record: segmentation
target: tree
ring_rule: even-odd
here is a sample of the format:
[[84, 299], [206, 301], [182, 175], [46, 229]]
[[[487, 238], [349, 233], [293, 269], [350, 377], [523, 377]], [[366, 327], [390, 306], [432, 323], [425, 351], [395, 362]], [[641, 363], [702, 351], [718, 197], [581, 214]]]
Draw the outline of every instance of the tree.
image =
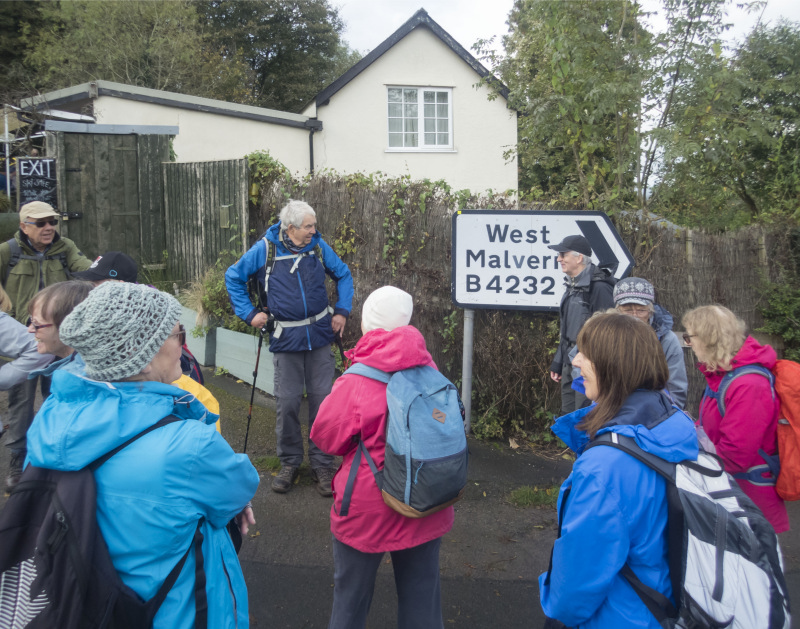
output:
[[50, 27], [36, 29], [31, 24], [25, 25], [23, 39], [26, 45], [25, 63], [39, 74], [41, 88], [52, 89], [93, 80], [101, 79], [156, 89], [222, 98], [235, 94], [237, 84], [247, 83], [248, 69], [236, 55], [223, 56], [214, 50], [202, 28], [194, 3], [184, 0], [166, 0], [111, 2], [76, 1], [38, 3], [43, 18]]
[[241, 55], [253, 73], [250, 95], [251, 101], [260, 106], [295, 112], [301, 111], [311, 98], [359, 58], [358, 54], [348, 49], [340, 40], [344, 25], [336, 9], [326, 0], [271, 0], [267, 2], [248, 0], [210, 0], [199, 9], [207, 26], [215, 33], [215, 42], [225, 56]]
[[17, 101], [20, 97], [29, 93], [32, 79], [29, 69], [24, 64], [26, 48], [23, 33], [24, 28], [33, 28], [37, 30], [43, 27], [44, 23], [40, 10], [42, 3], [12, 0], [5, 2], [0, 2], [0, 59], [4, 60], [0, 66], [0, 95], [5, 103], [12, 103]]
[[734, 52], [732, 57], [721, 57], [704, 81], [696, 83], [680, 105], [695, 123], [682, 129], [687, 140], [670, 149], [670, 159], [666, 161], [657, 204], [666, 213], [674, 213], [682, 219], [710, 226], [724, 217], [727, 225], [778, 215], [799, 217], [800, 183], [800, 53], [800, 25], [783, 22], [773, 28], [757, 27]]
[[[565, 3], [554, 0], [517, 0], [509, 18], [510, 34], [504, 39], [505, 55], [495, 65], [504, 83], [511, 89], [511, 104], [521, 110], [519, 156], [522, 182], [540, 186], [537, 193], [562, 198], [580, 198], [586, 206], [647, 208], [651, 182], [661, 175], [664, 163], [686, 153], [694, 141], [687, 131], [700, 129], [704, 115], [705, 94], [695, 89], [720, 71], [721, 35], [727, 27], [724, 20], [726, 0], [663, 0], [663, 13], [668, 27], [660, 33], [649, 33], [643, 26], [644, 15], [637, 1], [581, 0]], [[540, 184], [547, 180], [549, 189]]]

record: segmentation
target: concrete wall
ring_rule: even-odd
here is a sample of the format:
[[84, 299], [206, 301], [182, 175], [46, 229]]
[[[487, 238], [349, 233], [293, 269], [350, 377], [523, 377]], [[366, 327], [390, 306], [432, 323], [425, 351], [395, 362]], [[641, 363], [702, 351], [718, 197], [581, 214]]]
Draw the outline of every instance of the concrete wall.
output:
[[[480, 78], [471, 67], [426, 28], [418, 28], [410, 33], [332, 97], [328, 105], [308, 108], [304, 115], [316, 115], [323, 123], [323, 130], [314, 134], [314, 152], [317, 169], [330, 168], [342, 173], [379, 171], [395, 176], [410, 174], [412, 179], [444, 179], [455, 189], [467, 188], [474, 191], [517, 189], [517, 165], [515, 156], [508, 164], [503, 156], [504, 151], [515, 146], [517, 138], [516, 113], [508, 109], [502, 96], [490, 102], [487, 87], [474, 88]], [[438, 152], [388, 149], [387, 88], [393, 86], [452, 87], [453, 127], [453, 150]]]
[[108, 96], [99, 96], [94, 103], [94, 111], [98, 124], [178, 125], [180, 129], [179, 135], [174, 138], [173, 147], [179, 162], [239, 159], [256, 150], [267, 150], [293, 173], [304, 175], [309, 171], [309, 131], [305, 129], [199, 111], [190, 110]]

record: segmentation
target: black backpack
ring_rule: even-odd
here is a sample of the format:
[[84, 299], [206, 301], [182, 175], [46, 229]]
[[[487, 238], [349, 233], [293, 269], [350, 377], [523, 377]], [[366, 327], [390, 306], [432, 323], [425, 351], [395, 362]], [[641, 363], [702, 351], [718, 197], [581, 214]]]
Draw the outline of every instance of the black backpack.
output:
[[152, 626], [153, 618], [177, 579], [193, 546], [196, 560], [195, 589], [196, 627], [205, 628], [207, 623], [207, 605], [203, 567], [201, 518], [197, 525], [192, 543], [151, 600], [145, 602], [121, 580], [114, 567], [96, 520], [96, 487], [93, 472], [118, 452], [149, 432], [181, 419], [170, 414], [80, 471], [66, 472], [28, 466], [0, 514], [0, 628], [58, 629], [87, 628], [141, 629]]

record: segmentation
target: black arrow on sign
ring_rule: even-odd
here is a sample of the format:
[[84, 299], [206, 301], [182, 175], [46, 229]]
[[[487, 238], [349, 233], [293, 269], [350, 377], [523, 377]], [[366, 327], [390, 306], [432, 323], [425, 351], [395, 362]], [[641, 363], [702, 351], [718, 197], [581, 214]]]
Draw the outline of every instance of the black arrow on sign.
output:
[[589, 242], [592, 250], [598, 259], [598, 267], [608, 270], [614, 276], [619, 265], [619, 261], [598, 226], [594, 221], [576, 221], [578, 227]]

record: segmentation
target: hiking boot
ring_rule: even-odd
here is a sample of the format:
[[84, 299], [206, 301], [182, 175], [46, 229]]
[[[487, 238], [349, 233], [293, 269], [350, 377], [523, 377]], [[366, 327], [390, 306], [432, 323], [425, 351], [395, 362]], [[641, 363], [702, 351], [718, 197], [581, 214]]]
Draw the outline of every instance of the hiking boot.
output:
[[6, 480], [6, 489], [10, 491], [12, 489], [19, 483], [20, 478], [26, 453], [24, 450], [14, 451], [12, 449], [9, 470], [9, 474]]
[[331, 484], [335, 473], [334, 468], [324, 467], [321, 467], [312, 469], [311, 476], [313, 481], [317, 483], [316, 488], [319, 494], [324, 497], [331, 497], [333, 492]]
[[289, 491], [298, 475], [298, 467], [294, 466], [282, 465], [280, 470], [273, 480], [271, 487], [274, 492], [281, 493], [285, 493]]

